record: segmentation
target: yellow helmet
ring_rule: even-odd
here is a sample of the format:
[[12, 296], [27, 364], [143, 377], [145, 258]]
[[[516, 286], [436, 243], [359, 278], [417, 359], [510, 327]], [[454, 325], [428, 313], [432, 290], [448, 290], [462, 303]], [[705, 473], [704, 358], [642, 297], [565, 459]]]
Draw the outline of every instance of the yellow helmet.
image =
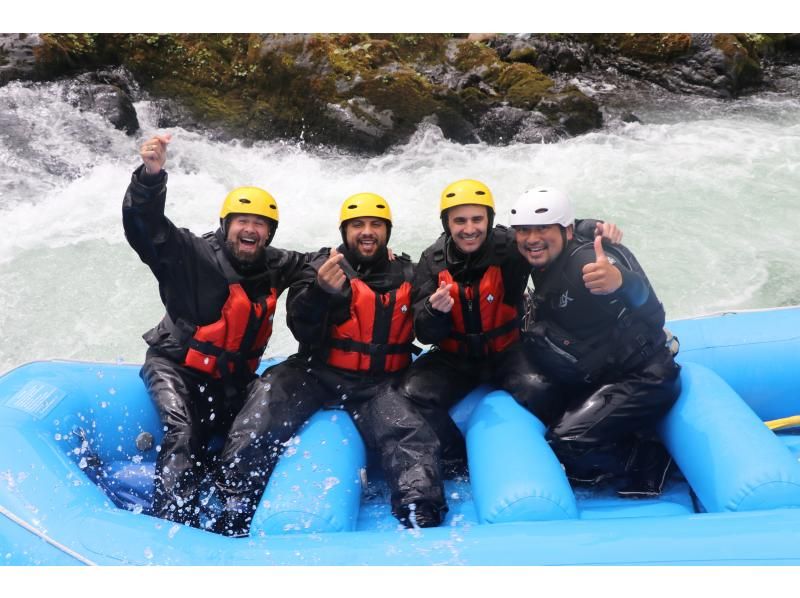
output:
[[227, 234], [226, 227], [226, 217], [232, 214], [251, 214], [264, 217], [271, 221], [272, 225], [266, 245], [269, 245], [274, 237], [278, 226], [279, 218], [277, 203], [272, 195], [263, 189], [256, 187], [240, 187], [233, 190], [228, 194], [223, 202], [220, 213], [220, 223], [223, 233]]
[[234, 213], [250, 214], [259, 215], [274, 221], [277, 225], [279, 218], [277, 204], [273, 196], [263, 189], [256, 187], [240, 187], [231, 191], [226, 197], [221, 207], [220, 218], [224, 219], [228, 215]]
[[392, 217], [390, 208], [388, 203], [385, 199], [378, 195], [373, 193], [360, 193], [351, 196], [344, 201], [341, 207], [340, 214], [340, 226], [346, 221], [354, 218], [365, 217], [376, 217], [386, 220], [390, 225], [392, 222]]
[[456, 206], [473, 204], [487, 206], [493, 213], [495, 209], [492, 193], [486, 185], [476, 180], [468, 179], [462, 179], [447, 186], [442, 193], [440, 201], [440, 215], [444, 215], [445, 211]]

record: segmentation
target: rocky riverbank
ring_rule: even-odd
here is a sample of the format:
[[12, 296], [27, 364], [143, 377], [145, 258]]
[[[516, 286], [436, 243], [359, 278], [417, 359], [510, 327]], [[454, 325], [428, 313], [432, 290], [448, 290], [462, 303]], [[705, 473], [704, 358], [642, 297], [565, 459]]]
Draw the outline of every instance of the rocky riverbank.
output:
[[66, 97], [78, 108], [98, 112], [128, 134], [136, 134], [139, 126], [133, 102], [146, 97], [157, 102], [160, 126], [207, 130], [221, 138], [252, 140], [291, 139], [374, 155], [408, 139], [422, 123], [436, 124], [447, 138], [464, 143], [483, 141], [492, 144], [553, 142], [601, 128], [614, 119], [638, 119], [610, 95], [587, 93], [580, 80], [603, 81], [616, 90], [621, 79], [664, 89], [672, 93], [701, 95], [734, 100], [743, 94], [779, 86], [780, 66], [800, 64], [800, 34], [536, 34], [472, 36], [453, 34], [322, 35], [318, 34], [0, 34], [0, 86], [14, 80], [39, 81], [67, 78]]

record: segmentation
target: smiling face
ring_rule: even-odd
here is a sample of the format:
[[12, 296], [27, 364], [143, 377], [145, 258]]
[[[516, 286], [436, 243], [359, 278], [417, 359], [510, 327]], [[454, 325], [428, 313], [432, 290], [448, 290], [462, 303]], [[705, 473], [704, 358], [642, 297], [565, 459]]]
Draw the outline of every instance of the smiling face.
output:
[[452, 207], [447, 212], [447, 223], [450, 234], [458, 249], [465, 254], [473, 253], [479, 249], [486, 239], [489, 224], [487, 207], [479, 205], [469, 204]]
[[[561, 225], [557, 224], [547, 225], [514, 225], [516, 246], [524, 258], [535, 268], [543, 268], [555, 261], [564, 249], [564, 238]], [[573, 236], [573, 227], [569, 225], [566, 229], [566, 240], [571, 240]]]
[[385, 219], [370, 217], [350, 219], [345, 222], [344, 236], [347, 248], [361, 259], [367, 261], [375, 257], [382, 248], [386, 246], [388, 235], [388, 227]]
[[228, 219], [227, 226], [226, 243], [232, 254], [241, 262], [254, 262], [262, 255], [270, 235], [272, 225], [268, 219], [261, 216], [248, 214], [231, 214]]

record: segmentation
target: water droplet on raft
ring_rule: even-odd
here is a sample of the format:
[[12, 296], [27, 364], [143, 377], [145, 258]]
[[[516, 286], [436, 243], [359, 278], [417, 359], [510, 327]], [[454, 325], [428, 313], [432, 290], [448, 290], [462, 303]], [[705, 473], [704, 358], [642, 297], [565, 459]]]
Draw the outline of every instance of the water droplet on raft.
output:
[[135, 514], [141, 514], [143, 510], [143, 509], [142, 505], [137, 504], [133, 506], [132, 511]]
[[152, 559], [154, 555], [152, 550], [149, 546], [144, 549], [144, 554], [145, 558], [150, 559]]
[[80, 469], [85, 469], [88, 465], [86, 458], [81, 458], [81, 459], [78, 465]]
[[60, 433], [56, 433], [54, 436], [54, 438], [56, 441], [60, 441], [62, 439], [62, 435]]
[[104, 373], [102, 370], [98, 370], [96, 373], [97, 378], [101, 379], [104, 377]]
[[112, 395], [115, 395], [117, 391], [116, 390], [114, 387], [112, 387], [108, 389], [108, 393]]
[[108, 403], [104, 401], [103, 400], [100, 404], [100, 407], [105, 409], [106, 408], [108, 407]]
[[168, 533], [168, 536], [171, 540], [180, 530], [181, 526], [177, 524], [174, 524], [170, 529]]
[[334, 487], [340, 483], [339, 479], [335, 477], [329, 477], [324, 480], [323, 485], [324, 490], [327, 491]]
[[212, 421], [215, 419], [215, 413], [212, 412], [209, 417], [209, 420]]

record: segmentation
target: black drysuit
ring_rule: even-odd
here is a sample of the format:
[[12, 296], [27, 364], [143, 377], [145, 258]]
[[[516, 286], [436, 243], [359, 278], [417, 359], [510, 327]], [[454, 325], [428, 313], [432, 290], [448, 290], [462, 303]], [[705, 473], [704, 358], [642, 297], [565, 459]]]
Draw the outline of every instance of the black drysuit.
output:
[[256, 354], [226, 353], [220, 355], [220, 367], [215, 371], [201, 371], [186, 362], [196, 329], [219, 321], [231, 293], [231, 284], [238, 284], [246, 294], [245, 302], [262, 303], [272, 293], [278, 295], [300, 274], [306, 255], [267, 247], [263, 259], [253, 264], [240, 264], [226, 249], [222, 229], [199, 238], [186, 229], [178, 228], [164, 215], [167, 175], [165, 171], [153, 176], [144, 174], [141, 167], [134, 172], [123, 201], [123, 223], [127, 241], [156, 277], [166, 313], [160, 324], [143, 335], [149, 347], [141, 375], [158, 411], [164, 430], [156, 465], [153, 512], [156, 516], [196, 525], [199, 512], [197, 501], [198, 487], [207, 470], [209, 441], [215, 436], [224, 435], [243, 403], [250, 383], [256, 378], [253, 363], [257, 363], [263, 349]]
[[594, 295], [586, 288], [583, 281], [583, 267], [597, 260], [593, 244], [572, 239], [554, 262], [545, 268], [531, 271], [535, 287], [529, 328], [525, 333], [525, 348], [533, 363], [556, 387], [561, 398], [556, 405], [550, 403], [546, 411], [531, 410], [550, 426], [547, 437], [570, 477], [578, 481], [595, 482], [607, 477], [628, 474], [631, 478], [630, 495], [659, 494], [670, 458], [653, 434], [654, 427], [676, 401], [680, 390], [679, 368], [665, 344], [664, 311], [640, 265], [630, 251], [622, 245], [607, 245], [604, 252], [623, 275], [622, 287], [608, 295]]
[[[246, 403], [233, 424], [217, 470], [216, 487], [225, 511], [216, 526], [217, 531], [230, 535], [245, 535], [265, 487], [286, 443], [309, 417], [321, 408], [346, 410], [351, 416], [367, 447], [378, 450], [391, 488], [393, 506], [401, 494], [413, 496], [421, 480], [431, 477], [430, 470], [438, 466], [432, 455], [438, 455], [439, 445], [434, 433], [409, 402], [396, 395], [392, 387], [401, 372], [351, 370], [329, 364], [332, 328], [350, 319], [353, 296], [351, 282], [357, 278], [376, 293], [390, 293], [411, 279], [413, 266], [405, 255], [389, 262], [384, 249], [374, 261], [361, 262], [343, 245], [338, 248], [353, 269], [342, 293], [330, 294], [317, 285], [317, 272], [331, 252], [326, 248], [309, 261], [303, 286], [290, 290], [287, 302], [288, 324], [300, 344], [300, 352], [263, 373], [259, 383], [252, 387]], [[402, 307], [410, 314], [410, 304]]]

